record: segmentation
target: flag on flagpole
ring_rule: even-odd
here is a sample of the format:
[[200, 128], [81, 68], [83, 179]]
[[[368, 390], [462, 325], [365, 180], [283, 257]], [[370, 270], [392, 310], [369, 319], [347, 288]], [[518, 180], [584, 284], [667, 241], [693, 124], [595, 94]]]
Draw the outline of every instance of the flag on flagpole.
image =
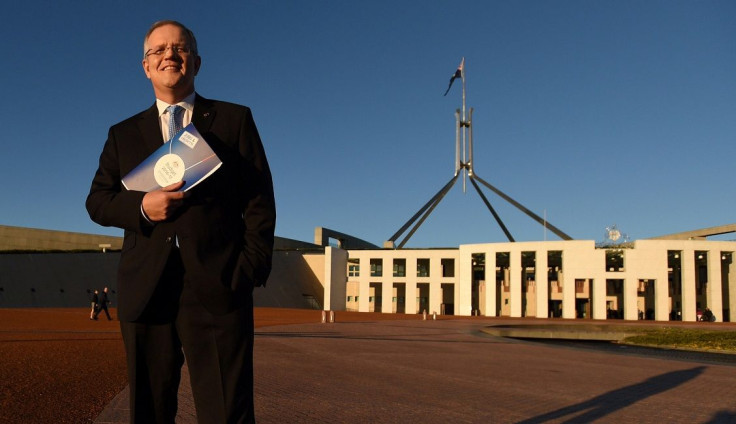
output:
[[447, 95], [455, 79], [459, 77], [463, 79], [464, 65], [464, 59], [463, 57], [460, 64], [455, 72], [452, 76], [449, 83], [448, 87], [444, 95], [445, 96]]

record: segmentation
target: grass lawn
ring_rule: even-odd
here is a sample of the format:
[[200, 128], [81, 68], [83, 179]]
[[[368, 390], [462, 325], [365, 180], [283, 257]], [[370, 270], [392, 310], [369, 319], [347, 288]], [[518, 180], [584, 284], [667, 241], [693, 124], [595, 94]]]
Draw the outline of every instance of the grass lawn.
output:
[[637, 329], [638, 335], [628, 337], [623, 340], [624, 343], [640, 345], [681, 348], [686, 349], [709, 350], [736, 353], [736, 331], [715, 331], [699, 329], [677, 328], [663, 327], [665, 328]]

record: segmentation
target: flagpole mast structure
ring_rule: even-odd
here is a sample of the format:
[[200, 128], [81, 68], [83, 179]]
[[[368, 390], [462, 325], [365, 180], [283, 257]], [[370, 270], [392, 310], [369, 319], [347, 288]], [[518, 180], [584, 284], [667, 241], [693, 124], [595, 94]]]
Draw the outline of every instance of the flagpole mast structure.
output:
[[[466, 192], [468, 174], [472, 174], [472, 168], [470, 164], [472, 161], [472, 139], [471, 124], [468, 118], [466, 103], [466, 88], [464, 64], [464, 57], [451, 80], [448, 93], [455, 79], [459, 77], [461, 79], [462, 93], [462, 105], [461, 109], [457, 109], [455, 114], [456, 120], [456, 156], [455, 173], [463, 172], [463, 192]], [[472, 117], [472, 107], [470, 112]]]
[[[447, 183], [388, 240], [384, 244], [384, 248], [402, 248], [455, 184], [461, 172], [463, 173], [463, 192], [466, 193], [466, 178], [470, 177], [470, 181], [509, 241], [514, 242], [515, 240], [488, 199], [482, 191], [478, 183], [483, 185], [534, 220], [564, 240], [572, 240], [572, 238], [547, 221], [545, 209], [545, 218], [540, 217], [510, 197], [475, 174], [473, 167], [473, 151], [472, 120], [473, 108], [466, 109], [466, 88], [464, 58], [463, 57], [460, 64], [452, 76], [448, 87], [445, 93], [446, 96], [456, 78], [461, 78], [462, 88], [462, 108], [455, 111], [456, 125], [455, 171], [452, 179]], [[411, 230], [396, 247], [396, 241], [411, 225], [415, 224]]]

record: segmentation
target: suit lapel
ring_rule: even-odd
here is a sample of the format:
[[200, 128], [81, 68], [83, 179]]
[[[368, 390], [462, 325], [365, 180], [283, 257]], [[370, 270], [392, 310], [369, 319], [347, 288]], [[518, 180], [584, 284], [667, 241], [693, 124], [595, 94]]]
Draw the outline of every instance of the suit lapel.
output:
[[142, 114], [138, 126], [147, 150], [151, 153], [161, 146], [163, 142], [159, 119], [158, 110], [155, 103], [151, 107]]
[[192, 122], [199, 132], [203, 134], [209, 130], [216, 112], [213, 107], [212, 102], [196, 94], [192, 118]]

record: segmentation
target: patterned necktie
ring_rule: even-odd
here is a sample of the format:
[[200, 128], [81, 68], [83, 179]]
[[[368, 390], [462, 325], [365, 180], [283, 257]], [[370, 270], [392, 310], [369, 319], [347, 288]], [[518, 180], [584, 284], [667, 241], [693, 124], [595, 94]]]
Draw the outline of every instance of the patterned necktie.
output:
[[183, 107], [176, 105], [172, 105], [167, 108], [169, 115], [169, 141], [173, 139], [182, 129], [181, 119], [179, 117], [179, 112], [183, 110]]

